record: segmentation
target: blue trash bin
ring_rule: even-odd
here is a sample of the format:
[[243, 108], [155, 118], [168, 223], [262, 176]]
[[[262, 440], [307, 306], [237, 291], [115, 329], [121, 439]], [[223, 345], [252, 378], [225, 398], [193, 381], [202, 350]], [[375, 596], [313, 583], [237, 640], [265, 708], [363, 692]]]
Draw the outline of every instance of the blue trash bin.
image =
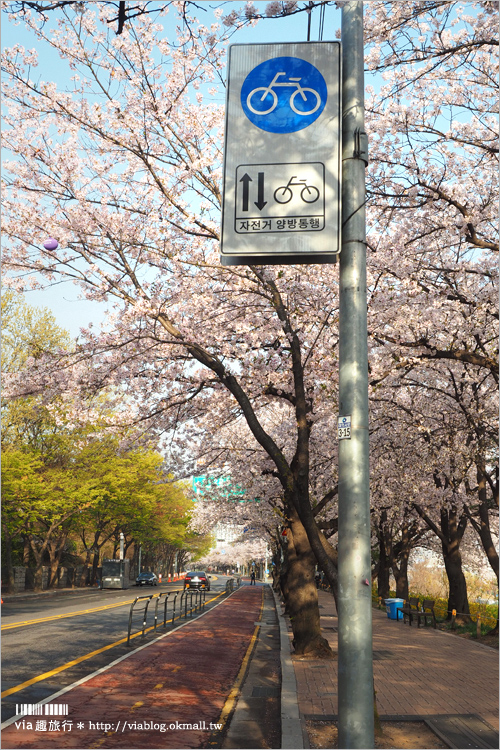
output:
[[387, 617], [390, 618], [390, 602], [394, 601], [393, 600], [393, 598], [387, 598], [389, 599], [385, 599], [384, 602], [386, 606]]
[[395, 620], [399, 619], [403, 619], [403, 614], [401, 609], [404, 605], [404, 599], [398, 598], [392, 598], [388, 599], [385, 599], [387, 614], [388, 618]]

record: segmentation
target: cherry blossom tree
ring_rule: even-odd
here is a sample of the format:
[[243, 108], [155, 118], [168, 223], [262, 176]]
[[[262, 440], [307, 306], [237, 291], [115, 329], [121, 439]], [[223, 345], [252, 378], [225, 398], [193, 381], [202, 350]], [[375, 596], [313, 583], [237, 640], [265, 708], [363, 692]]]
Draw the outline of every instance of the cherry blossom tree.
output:
[[[116, 298], [114, 335], [94, 338], [90, 330], [79, 355], [94, 358], [94, 382], [120, 383], [131, 399], [140, 397], [149, 425], [165, 431], [190, 422], [195, 412], [207, 408], [214, 417], [212, 432], [217, 429], [217, 413], [236, 410], [245, 417], [254, 439], [272, 459], [288, 503], [295, 508], [307, 530], [297, 548], [297, 560], [302, 569], [301, 595], [318, 610], [311, 543], [334, 578], [328, 545], [315, 524], [309, 500], [309, 437], [313, 423], [314, 394], [329, 377], [319, 341], [332, 312], [330, 271], [311, 267], [299, 275], [294, 269], [273, 273], [262, 267], [225, 271], [219, 267], [217, 213], [219, 205], [221, 107], [199, 87], [216, 78], [223, 52], [216, 47], [216, 29], [199, 27], [170, 44], [150, 17], [142, 17], [119, 37], [97, 30], [110, 10], [88, 6], [78, 17], [68, 15], [52, 42], [69, 65], [77, 69], [72, 91], [59, 91], [54, 84], [33, 83], [25, 66], [35, 65], [35, 53], [12, 49], [5, 53], [5, 70], [9, 76], [9, 122], [26, 110], [24, 136], [16, 127], [9, 130], [8, 145], [24, 162], [13, 162], [6, 209], [15, 208], [8, 226], [12, 241], [10, 260], [14, 273], [27, 267], [50, 282], [61, 275], [73, 277], [90, 298]], [[295, 443], [287, 456], [279, 444], [279, 434], [264, 430], [258, 413], [273, 401], [282, 402], [295, 418]], [[306, 618], [295, 624], [298, 650], [328, 649], [319, 629], [319, 613], [313, 623]], [[50, 232], [61, 242], [57, 250], [44, 250], [41, 234]], [[57, 143], [46, 135], [53, 129], [65, 133]], [[34, 183], [28, 204], [24, 187], [33, 177]], [[92, 36], [91, 56], [86, 49]]]
[[[36, 52], [16, 47], [4, 51], [5, 146], [17, 157], [5, 169], [4, 230], [8, 239], [5, 255], [12, 283], [21, 288], [72, 279], [88, 298], [109, 301], [108, 332], [83, 331], [78, 350], [51, 367], [49, 360], [34, 364], [29, 379], [10, 383], [11, 393], [112, 388], [121, 395], [121, 418], [163, 436], [165, 446], [180, 462], [204, 430], [204, 452], [215, 463], [217, 439], [223, 427], [244, 423], [248, 442], [240, 457], [251, 461], [260, 494], [291, 531], [289, 547], [301, 599], [312, 616], [293, 622], [297, 652], [328, 653], [320, 634], [314, 574], [316, 561], [335, 586], [336, 554], [326, 536], [335, 530], [336, 450], [332, 444], [337, 408], [337, 274], [330, 266], [220, 268], [218, 257], [221, 162], [223, 41], [235, 18], [208, 27], [187, 16], [185, 3], [166, 5], [158, 16], [142, 14], [116, 34], [108, 23], [117, 13], [106, 4], [60, 9], [55, 33], [29, 10], [22, 16], [43, 44], [51, 44], [73, 75], [66, 89], [38, 78]], [[368, 67], [385, 75], [384, 85], [369, 92], [367, 124], [370, 139], [369, 192], [369, 282], [370, 382], [376, 407], [372, 417], [372, 438], [383, 446], [388, 409], [402, 425], [398, 432], [404, 444], [425, 447], [424, 432], [434, 440], [432, 416], [422, 405], [439, 395], [448, 436], [468, 436], [453, 468], [448, 445], [426, 451], [432, 464], [415, 463], [416, 487], [426, 487], [435, 509], [450, 501], [450, 481], [465, 513], [479, 519], [481, 506], [463, 505], [466, 494], [494, 488], [492, 385], [498, 376], [495, 327], [496, 303], [495, 228], [496, 178], [494, 170], [492, 21], [497, 13], [493, 3], [475, 3], [472, 17], [456, 3], [410, 4], [367, 3]], [[467, 382], [466, 401], [475, 387], [482, 430], [474, 430], [452, 388]], [[398, 468], [378, 452], [374, 473], [390, 480]], [[290, 3], [270, 3], [266, 15], [295, 11]], [[43, 248], [44, 237], [57, 236], [58, 249]], [[222, 444], [219, 467], [228, 460], [228, 444]], [[249, 4], [242, 13], [250, 24], [256, 19]], [[248, 474], [232, 456], [234, 470]], [[475, 457], [473, 482], [468, 458]], [[383, 492], [373, 496], [384, 507]], [[179, 9], [178, 23], [168, 16]]]
[[[497, 58], [492, 52], [498, 42], [491, 30], [499, 6], [485, 2], [462, 7], [454, 3], [435, 3], [432, 7], [371, 3], [367, 13], [367, 36], [373, 43], [366, 61], [372, 70], [384, 71], [385, 84], [380, 91], [372, 89], [368, 100], [367, 127], [372, 131], [370, 184], [373, 228], [370, 238], [372, 279], [371, 330], [373, 343], [371, 364], [376, 366], [379, 350], [381, 369], [372, 369], [372, 388], [391, 385], [399, 392], [392, 397], [382, 394], [386, 419], [389, 401], [411, 414], [403, 419], [409, 432], [428, 438], [420, 449], [427, 458], [419, 477], [430, 477], [430, 487], [411, 506], [440, 539], [450, 583], [449, 608], [468, 614], [467, 596], [459, 549], [468, 520], [474, 516], [467, 511], [466, 498], [489, 488], [489, 501], [474, 501], [475, 519], [493, 568], [499, 570], [486, 517], [495, 522], [498, 512], [495, 457], [496, 397], [498, 374], [497, 319], [497, 260], [498, 246], [495, 210], [498, 192], [497, 170], [496, 77]], [[481, 526], [478, 516], [480, 506], [485, 520]]]

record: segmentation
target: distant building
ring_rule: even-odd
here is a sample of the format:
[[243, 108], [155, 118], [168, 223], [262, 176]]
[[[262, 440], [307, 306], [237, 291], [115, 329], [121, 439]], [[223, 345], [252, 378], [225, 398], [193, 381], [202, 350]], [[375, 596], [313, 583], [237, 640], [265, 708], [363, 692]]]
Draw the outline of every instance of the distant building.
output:
[[244, 527], [242, 525], [223, 523], [218, 523], [214, 529], [215, 541], [216, 539], [215, 551], [220, 551], [225, 550], [227, 546], [237, 541], [237, 540], [243, 533]]

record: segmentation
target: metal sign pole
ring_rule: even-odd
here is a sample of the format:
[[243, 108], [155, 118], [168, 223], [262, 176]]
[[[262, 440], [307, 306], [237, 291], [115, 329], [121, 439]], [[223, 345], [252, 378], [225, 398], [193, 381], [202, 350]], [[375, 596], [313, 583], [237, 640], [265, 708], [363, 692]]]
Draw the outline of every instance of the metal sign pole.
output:
[[340, 319], [339, 424], [350, 425], [350, 430], [339, 431], [339, 596], [339, 748], [374, 748], [374, 735], [370, 539], [368, 393], [365, 200], [365, 167], [367, 163], [367, 142], [364, 126], [363, 2], [352, 0], [342, 7], [343, 84], [342, 105], [342, 240], [340, 258]]

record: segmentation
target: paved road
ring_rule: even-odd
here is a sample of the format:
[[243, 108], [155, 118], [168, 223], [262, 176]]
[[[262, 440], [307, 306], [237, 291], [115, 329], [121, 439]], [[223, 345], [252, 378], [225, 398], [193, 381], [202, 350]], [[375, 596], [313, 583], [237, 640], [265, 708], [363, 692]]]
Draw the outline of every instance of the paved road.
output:
[[[102, 667], [131, 650], [123, 641], [127, 634], [130, 604], [135, 597], [183, 589], [177, 582], [159, 587], [133, 587], [125, 591], [118, 590], [90, 591], [84, 593], [62, 592], [50, 595], [6, 599], [2, 609], [2, 722], [16, 714], [16, 705], [23, 703], [35, 703]], [[212, 582], [212, 590], [207, 596], [207, 603], [224, 589], [227, 578], [221, 576]], [[138, 631], [143, 623], [140, 612], [134, 620], [134, 631]], [[153, 625], [154, 607], [149, 607], [147, 626]], [[140, 636], [132, 640], [134, 647], [141, 640]], [[154, 637], [151, 631], [145, 638]], [[167, 611], [170, 618], [171, 605]]]

